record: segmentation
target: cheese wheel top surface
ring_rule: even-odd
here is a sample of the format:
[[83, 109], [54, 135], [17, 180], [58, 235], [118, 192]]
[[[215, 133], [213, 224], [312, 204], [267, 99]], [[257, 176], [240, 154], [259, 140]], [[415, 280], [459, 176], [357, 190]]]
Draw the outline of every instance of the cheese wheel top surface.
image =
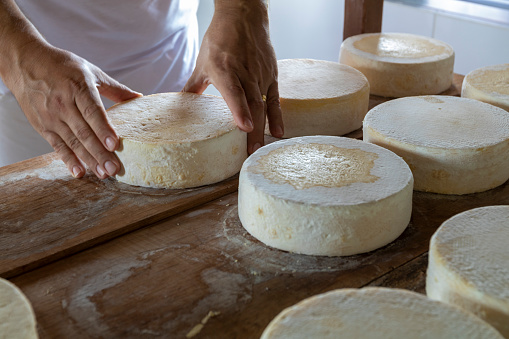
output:
[[349, 138], [326, 136], [315, 136], [288, 139], [276, 142], [263, 147], [257, 151], [246, 160], [243, 167], [249, 179], [257, 183], [257, 187], [266, 193], [277, 198], [304, 203], [330, 206], [339, 205], [350, 205], [366, 203], [385, 198], [398, 192], [408, 185], [413, 179], [410, 169], [402, 159], [390, 151], [378, 146]]
[[6, 280], [0, 278], [0, 337], [5, 338], [17, 338], [34, 339], [38, 338], [35, 317], [32, 307], [30, 303], [23, 293], [13, 284]]
[[433, 338], [503, 338], [500, 334], [489, 325], [471, 314], [458, 308], [436, 301], [427, 298], [423, 295], [405, 290], [372, 287], [359, 289], [341, 289], [314, 296], [304, 300], [297, 304], [284, 310], [271, 322], [262, 335], [261, 339], [290, 338]]
[[349, 48], [353, 48], [366, 57], [388, 62], [402, 63], [429, 62], [447, 58], [454, 54], [453, 48], [449, 45], [441, 41], [428, 37], [403, 33], [368, 33], [354, 36], [349, 38], [344, 42]]
[[136, 98], [113, 106], [107, 111], [112, 123], [120, 137], [144, 143], [174, 143], [193, 142], [218, 137], [236, 128], [232, 115], [224, 100], [220, 97], [209, 95], [202, 95], [190, 93], [163, 93]]
[[344, 97], [357, 93], [364, 87], [368, 86], [367, 80], [363, 74], [357, 70], [349, 66], [340, 64], [336, 62], [306, 59], [285, 59], [278, 61], [279, 93], [281, 98], [288, 99], [297, 99], [301, 100], [310, 99], [326, 99]]
[[496, 96], [509, 97], [509, 64], [502, 64], [500, 65], [496, 65], [484, 67], [471, 72], [465, 77], [465, 81], [468, 81], [470, 85], [479, 90], [492, 95]]
[[509, 253], [508, 249], [509, 239], [509, 206], [489, 206], [469, 210], [453, 217], [444, 222], [432, 237], [431, 247], [436, 255], [447, 268], [474, 285], [476, 289], [486, 294], [509, 301]]
[[509, 138], [509, 114], [503, 109], [471, 99], [447, 96], [419, 96], [417, 97], [409, 97], [392, 100], [379, 105], [369, 111], [365, 118], [365, 125], [389, 138], [414, 145], [435, 148], [461, 149], [470, 148], [480, 148], [495, 145]]

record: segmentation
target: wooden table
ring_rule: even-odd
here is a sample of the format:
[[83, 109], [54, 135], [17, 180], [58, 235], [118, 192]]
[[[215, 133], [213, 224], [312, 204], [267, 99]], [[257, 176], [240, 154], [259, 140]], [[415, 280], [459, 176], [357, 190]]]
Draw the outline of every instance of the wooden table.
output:
[[[269, 321], [283, 309], [309, 296], [338, 288], [372, 286], [400, 287], [423, 293], [429, 238], [444, 220], [460, 212], [480, 206], [509, 204], [509, 183], [482, 193], [461, 196], [452, 196], [414, 192], [412, 219], [408, 228], [397, 240], [382, 248], [366, 254], [337, 258], [297, 255], [266, 247], [248, 234], [241, 226], [237, 213], [237, 177], [215, 185], [191, 190], [154, 190], [130, 187], [111, 180], [101, 181], [89, 176], [82, 180], [73, 180], [53, 154], [0, 169], [0, 254], [0, 275], [7, 277], [22, 289], [32, 303], [36, 313], [40, 338], [184, 338], [193, 334], [195, 338], [258, 338]], [[461, 78], [456, 76], [456, 85], [450, 92], [456, 95]], [[372, 106], [386, 99], [372, 97]], [[360, 137], [358, 131], [350, 136]]]

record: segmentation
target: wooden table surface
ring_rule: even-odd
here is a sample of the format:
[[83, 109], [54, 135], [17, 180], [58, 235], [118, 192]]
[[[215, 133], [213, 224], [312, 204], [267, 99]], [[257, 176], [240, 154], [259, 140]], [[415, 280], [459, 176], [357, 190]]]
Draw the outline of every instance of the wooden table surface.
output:
[[[164, 191], [128, 187], [112, 180], [100, 181], [90, 176], [82, 180], [73, 180], [52, 154], [0, 169], [0, 254], [0, 275], [7, 277], [23, 290], [34, 306], [40, 338], [184, 338], [188, 335], [197, 338], [258, 338], [269, 321], [283, 309], [309, 296], [338, 288], [372, 286], [399, 287], [423, 293], [429, 240], [434, 231], [449, 217], [472, 208], [491, 205], [509, 204], [509, 183], [482, 193], [461, 196], [452, 196], [414, 192], [412, 219], [406, 231], [395, 241], [384, 247], [366, 254], [334, 258], [299, 255], [268, 248], [246, 233], [238, 219], [236, 186], [238, 182], [235, 177], [213, 186], [190, 190]], [[457, 95], [461, 78], [457, 76], [450, 94]], [[388, 99], [372, 97], [371, 106]], [[357, 130], [351, 137], [360, 137]]]

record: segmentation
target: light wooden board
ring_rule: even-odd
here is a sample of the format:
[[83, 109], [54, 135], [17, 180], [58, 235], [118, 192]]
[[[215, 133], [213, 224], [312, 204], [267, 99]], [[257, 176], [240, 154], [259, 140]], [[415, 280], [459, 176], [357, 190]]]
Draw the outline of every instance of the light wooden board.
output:
[[237, 176], [217, 184], [199, 188], [175, 190], [142, 188], [124, 184], [112, 179], [100, 180], [90, 174], [82, 179], [74, 179], [54, 153], [46, 155], [15, 164], [0, 168], [0, 277], [11, 277], [110, 239], [235, 191], [238, 185]]

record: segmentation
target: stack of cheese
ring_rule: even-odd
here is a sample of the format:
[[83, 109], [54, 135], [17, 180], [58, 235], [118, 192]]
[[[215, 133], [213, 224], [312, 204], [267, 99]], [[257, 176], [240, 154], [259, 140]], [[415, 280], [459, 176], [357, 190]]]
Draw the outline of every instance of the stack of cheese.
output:
[[121, 140], [121, 147], [116, 153], [122, 164], [122, 169], [116, 177], [119, 181], [133, 185], [164, 188], [187, 188], [216, 183], [238, 173], [247, 156], [246, 135], [236, 126], [231, 113], [223, 99], [215, 96], [186, 93], [166, 93], [141, 97], [116, 105], [109, 109], [108, 114]]
[[426, 286], [427, 295], [431, 298], [456, 305], [475, 314], [495, 327], [507, 338], [509, 338], [509, 253], [508, 249], [509, 239], [509, 206], [490, 206], [470, 210], [459, 214], [444, 222], [432, 237], [430, 245], [429, 258]]
[[500, 65], [488, 66], [470, 72], [464, 79], [462, 86], [462, 91], [461, 96], [478, 100], [494, 105], [509, 111], [509, 64], [502, 64]]
[[397, 238], [407, 226], [411, 217], [413, 182], [411, 171], [402, 159], [386, 149], [354, 139], [330, 136], [294, 138], [273, 143], [259, 149], [245, 161], [240, 173], [238, 207], [240, 220], [247, 231], [265, 244], [283, 250], [304, 254], [333, 256], [350, 255], [370, 251], [385, 245]]
[[484, 191], [503, 184], [509, 177], [509, 114], [503, 109], [471, 99], [445, 96], [422, 96], [396, 99], [379, 105], [368, 112], [364, 121], [363, 133], [365, 141], [377, 144], [391, 150], [405, 159], [413, 172], [416, 190], [446, 194], [466, 194]]
[[0, 278], [0, 338], [38, 339], [35, 314], [29, 301], [23, 293], [13, 284], [6, 280]]
[[368, 79], [371, 90], [371, 94], [389, 97], [399, 97], [432, 94], [438, 94], [448, 89], [452, 83], [454, 59], [454, 52], [451, 46], [443, 42], [427, 37], [409, 34], [397, 33], [372, 33], [358, 35], [348, 38], [341, 45], [339, 62], [354, 67], [363, 73]]
[[[284, 137], [288, 138], [297, 136], [318, 135], [343, 135], [358, 129], [362, 126], [362, 121], [368, 110], [369, 98], [369, 87], [367, 79], [358, 71], [348, 66], [334, 62], [304, 59], [288, 59], [278, 61], [280, 103], [284, 125]], [[265, 134], [269, 134], [268, 128]]]
[[261, 336], [262, 339], [307, 339], [311, 338], [330, 339], [342, 338], [346, 339], [411, 338], [447, 339], [454, 338], [485, 339], [499, 339], [503, 338], [498, 332], [485, 322], [471, 314], [458, 308], [439, 302], [431, 300], [417, 293], [398, 289], [374, 288], [365, 288], [361, 289], [345, 289], [337, 290], [312, 297], [284, 310], [270, 323]]

